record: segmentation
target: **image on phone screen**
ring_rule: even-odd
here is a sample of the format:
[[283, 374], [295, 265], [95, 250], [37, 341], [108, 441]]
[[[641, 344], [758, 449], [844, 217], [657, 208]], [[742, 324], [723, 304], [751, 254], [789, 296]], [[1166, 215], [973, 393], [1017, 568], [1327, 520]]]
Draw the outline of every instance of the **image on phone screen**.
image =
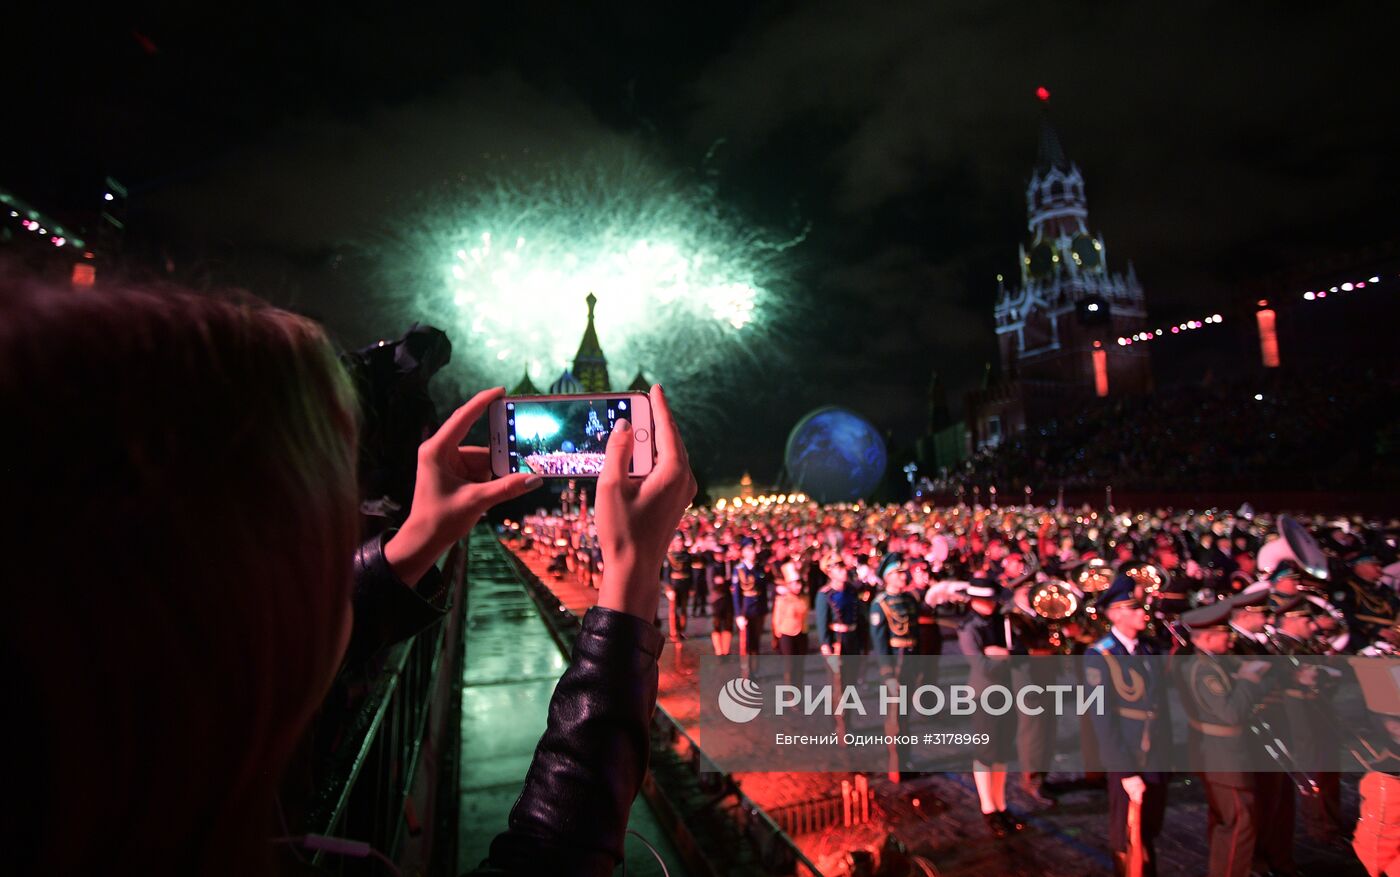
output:
[[630, 417], [630, 402], [624, 397], [602, 399], [556, 400], [533, 402], [518, 401], [506, 403], [506, 437], [510, 472], [525, 472], [548, 476], [572, 475], [597, 476], [602, 472], [608, 438], [617, 419]]

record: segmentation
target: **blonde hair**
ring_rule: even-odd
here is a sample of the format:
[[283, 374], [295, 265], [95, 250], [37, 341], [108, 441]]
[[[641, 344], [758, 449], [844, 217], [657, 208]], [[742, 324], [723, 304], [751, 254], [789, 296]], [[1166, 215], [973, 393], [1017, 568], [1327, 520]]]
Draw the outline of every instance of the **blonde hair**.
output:
[[268, 870], [267, 822], [282, 768], [334, 675], [349, 604], [351, 559], [358, 535], [354, 395], [319, 325], [246, 296], [210, 296], [175, 290], [123, 289], [68, 291], [0, 279], [0, 408], [7, 414], [0, 451], [0, 494], [11, 505], [3, 531], [6, 612], [1, 613], [8, 672], [18, 675], [23, 690], [11, 709], [32, 751], [9, 797], [25, 804], [6, 824], [6, 852], [47, 873], [98, 873], [135, 867], [207, 873]]

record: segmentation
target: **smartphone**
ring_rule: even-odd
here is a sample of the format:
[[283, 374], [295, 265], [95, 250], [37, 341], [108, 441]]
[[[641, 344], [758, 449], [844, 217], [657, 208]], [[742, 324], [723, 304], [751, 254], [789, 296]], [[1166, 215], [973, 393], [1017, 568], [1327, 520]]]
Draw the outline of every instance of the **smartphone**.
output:
[[505, 397], [493, 403], [489, 412], [492, 473], [497, 477], [519, 472], [529, 472], [548, 478], [595, 478], [602, 472], [607, 442], [617, 420], [626, 419], [632, 424], [634, 444], [629, 474], [640, 477], [650, 473], [654, 458], [653, 427], [649, 397], [642, 393]]

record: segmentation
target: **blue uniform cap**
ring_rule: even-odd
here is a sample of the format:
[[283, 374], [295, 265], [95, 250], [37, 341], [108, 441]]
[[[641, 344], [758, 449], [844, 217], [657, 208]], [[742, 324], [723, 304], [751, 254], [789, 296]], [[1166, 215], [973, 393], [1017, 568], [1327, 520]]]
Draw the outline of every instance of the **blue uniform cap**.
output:
[[891, 552], [882, 559], [878, 569], [878, 578], [883, 580], [885, 576], [890, 570], [903, 565], [904, 561], [903, 555], [899, 552]]

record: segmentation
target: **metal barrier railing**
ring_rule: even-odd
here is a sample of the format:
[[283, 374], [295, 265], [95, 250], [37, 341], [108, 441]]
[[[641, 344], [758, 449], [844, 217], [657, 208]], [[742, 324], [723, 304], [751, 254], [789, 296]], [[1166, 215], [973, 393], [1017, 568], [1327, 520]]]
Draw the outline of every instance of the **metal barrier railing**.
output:
[[[328, 835], [365, 842], [390, 860], [428, 875], [456, 874], [456, 861], [461, 695], [459, 680], [465, 648], [465, 628], [467, 544], [459, 541], [441, 564], [453, 598], [445, 621], [407, 641], [390, 646], [347, 720], [335, 733], [334, 754], [323, 756], [317, 770], [320, 780], [306, 804], [299, 833]], [[383, 874], [383, 864], [374, 861], [332, 857], [317, 853], [312, 863], [340, 874]]]
[[856, 774], [853, 779], [842, 779], [838, 791], [794, 802], [768, 811], [771, 819], [790, 835], [813, 834], [833, 826], [848, 827], [870, 823], [875, 796], [864, 774]]
[[658, 705], [653, 716], [653, 739], [659, 737], [674, 750], [685, 754], [687, 763], [695, 774], [711, 774], [715, 776], [710, 782], [724, 790], [715, 801], [716, 805], [732, 797], [734, 802], [729, 809], [731, 817], [754, 845], [763, 871], [772, 874], [794, 874], [823, 877], [822, 873], [794, 842], [791, 836], [768, 811], [754, 801], [709, 759], [694, 739], [664, 708]]

